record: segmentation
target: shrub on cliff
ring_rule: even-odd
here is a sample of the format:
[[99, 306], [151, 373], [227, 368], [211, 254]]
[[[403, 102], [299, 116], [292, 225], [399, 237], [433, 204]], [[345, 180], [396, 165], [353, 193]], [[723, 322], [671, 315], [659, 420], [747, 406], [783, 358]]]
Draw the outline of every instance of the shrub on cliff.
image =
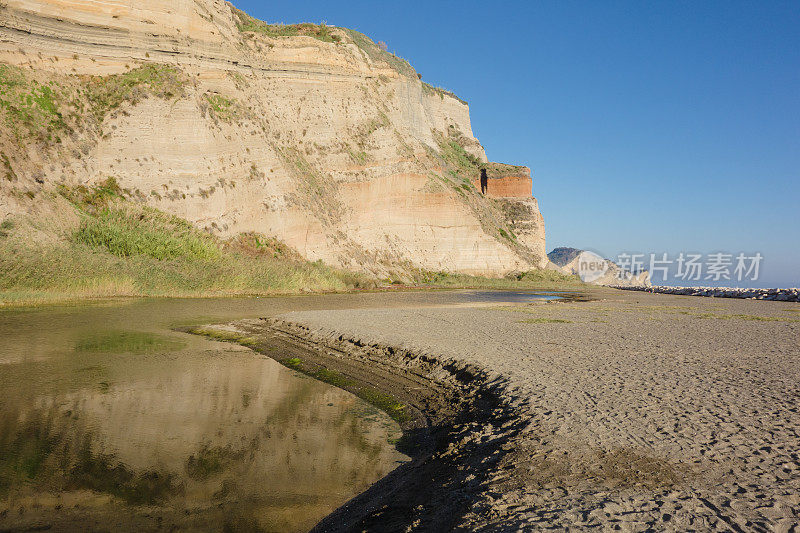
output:
[[338, 42], [341, 40], [340, 36], [332, 33], [331, 28], [327, 26], [324, 22], [320, 24], [304, 23], [294, 24], [271, 24], [255, 18], [241, 10], [234, 7], [232, 9], [238, 30], [244, 33], [251, 32], [273, 37], [309, 36], [324, 42]]
[[415, 70], [408, 61], [393, 54], [381, 47], [364, 34], [355, 30], [345, 28], [344, 30], [355, 44], [368, 55], [371, 61], [385, 63], [391, 68], [395, 70], [402, 75], [413, 78], [418, 78], [417, 74]]
[[185, 80], [181, 71], [171, 66], [158, 64], [146, 64], [121, 74], [105, 76], [61, 76], [49, 74], [32, 74], [17, 67], [0, 63], [0, 109], [7, 132], [11, 133], [18, 143], [32, 140], [47, 143], [59, 143], [64, 133], [82, 129], [87, 124], [95, 126], [103, 121], [107, 114], [119, 108], [125, 103], [135, 104], [149, 95], [166, 99], [183, 96]]
[[165, 260], [181, 258], [192, 260], [207, 260], [219, 258], [221, 253], [219, 248], [210, 235], [201, 232], [186, 221], [145, 206], [123, 204], [117, 207], [105, 208], [96, 215], [86, 217], [75, 237], [75, 241], [97, 248], [103, 248], [115, 256], [124, 257], [144, 255], [160, 260]]
[[125, 200], [123, 192], [112, 178], [93, 187], [61, 188], [61, 194], [50, 199], [45, 207], [52, 219], [25, 217], [4, 220], [0, 227], [0, 306], [16, 302], [45, 301], [92, 297], [127, 296], [198, 296], [248, 295], [350, 290], [362, 287], [374, 287], [374, 280], [370, 277], [333, 268], [319, 262], [307, 262], [295, 251], [276, 239], [256, 234], [241, 235], [226, 241], [200, 230], [187, 221], [152, 208]]
[[122, 74], [106, 76], [93, 76], [86, 81], [86, 92], [91, 112], [98, 122], [101, 122], [108, 113], [119, 108], [124, 102], [135, 104], [147, 96], [154, 96], [167, 99], [183, 96], [184, 92], [183, 85], [185, 81], [181, 72], [177, 68], [166, 65], [152, 63], [138, 67]]
[[29, 78], [22, 69], [10, 65], [0, 64], [0, 108], [5, 116], [5, 125], [18, 140], [31, 137], [43, 141], [57, 140], [60, 133], [68, 129], [67, 125], [62, 114], [59, 109], [62, 98], [61, 91], [56, 83], [41, 83], [34, 79]]

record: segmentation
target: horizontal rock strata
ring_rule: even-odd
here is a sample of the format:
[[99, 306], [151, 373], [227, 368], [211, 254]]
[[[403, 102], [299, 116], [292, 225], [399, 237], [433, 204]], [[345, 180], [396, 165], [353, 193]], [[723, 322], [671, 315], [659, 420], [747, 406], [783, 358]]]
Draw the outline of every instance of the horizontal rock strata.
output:
[[[308, 259], [381, 275], [416, 268], [493, 275], [532, 269], [544, 264], [544, 227], [535, 201], [527, 205], [534, 220], [524, 244], [503, 236], [501, 208], [486, 200], [467, 182], [453, 180], [441, 156], [442, 142], [452, 142], [476, 164], [487, 162], [484, 150], [472, 132], [468, 105], [449, 93], [423, 84], [410, 64], [386, 52], [360, 33], [340, 28], [313, 26], [319, 34], [279, 36], [222, 0], [69, 2], [58, 0], [8, 0], [0, 5], [0, 64], [15, 68], [3, 74], [21, 79], [22, 93], [48, 86], [60, 116], [46, 134], [48, 141], [5, 127], [0, 134], [0, 156], [12, 179], [0, 180], [0, 219], [35, 210], [43, 192], [58, 186], [92, 185], [113, 176], [131, 198], [179, 216], [224, 238], [251, 231], [282, 239]], [[167, 67], [180, 82], [177, 91], [159, 91], [159, 79], [143, 79], [137, 70], [148, 65]], [[530, 182], [521, 186], [509, 180], [508, 189], [531, 200]], [[129, 90], [108, 81], [112, 75], [136, 87]], [[97, 87], [117, 89], [98, 95]]]

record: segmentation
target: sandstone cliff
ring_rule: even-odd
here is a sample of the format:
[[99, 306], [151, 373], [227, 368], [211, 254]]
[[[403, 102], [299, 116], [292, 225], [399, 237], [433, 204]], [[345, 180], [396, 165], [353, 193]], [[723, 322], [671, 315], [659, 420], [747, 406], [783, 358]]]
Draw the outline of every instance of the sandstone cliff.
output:
[[94, 184], [113, 176], [131, 199], [177, 215], [223, 237], [252, 231], [281, 239], [309, 259], [377, 274], [415, 268], [493, 275], [545, 266], [544, 223], [531, 193], [529, 169], [510, 177], [506, 193], [483, 197], [472, 183], [487, 158], [471, 130], [468, 106], [452, 94], [421, 82], [410, 64], [384, 51], [359, 32], [320, 25], [272, 26], [251, 18], [226, 2], [215, 0], [107, 0], [6, 0], [0, 4], [0, 112], [5, 125], [0, 136], [0, 218], [34, 210], [57, 185]]

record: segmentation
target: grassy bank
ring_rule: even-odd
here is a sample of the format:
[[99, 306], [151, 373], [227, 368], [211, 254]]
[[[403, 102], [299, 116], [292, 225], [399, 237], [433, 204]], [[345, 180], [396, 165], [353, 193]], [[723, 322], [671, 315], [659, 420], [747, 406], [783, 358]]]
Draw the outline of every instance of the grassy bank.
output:
[[510, 290], [571, 290], [587, 288], [576, 276], [569, 276], [554, 270], [532, 270], [525, 272], [518, 273], [499, 278], [493, 278], [445, 272], [430, 272], [422, 271], [415, 274], [415, 283], [423, 287], [452, 289], [463, 288]]
[[63, 190], [49, 199], [48, 206], [38, 216], [5, 220], [0, 238], [0, 306], [4, 306], [109, 297], [132, 296], [193, 297], [280, 294], [307, 292], [342, 291], [374, 287], [376, 282], [368, 277], [305, 261], [280, 242], [258, 235], [243, 235], [231, 240], [221, 240], [197, 229], [186, 221], [145, 206], [123, 200], [121, 192], [112, 179], [98, 187]]
[[[203, 297], [292, 294], [308, 292], [337, 292], [380, 288], [393, 282], [334, 268], [319, 262], [308, 262], [279, 241], [255, 234], [241, 235], [231, 240], [223, 240], [197, 229], [187, 221], [140, 204], [127, 201], [114, 180], [110, 180], [93, 188], [62, 189], [44, 202], [40, 214], [4, 220], [0, 226], [0, 307], [113, 297]], [[435, 288], [573, 288], [581, 285], [575, 279], [552, 271], [534, 271], [502, 279], [494, 279], [456, 274], [416, 271], [405, 280], [405, 285]]]

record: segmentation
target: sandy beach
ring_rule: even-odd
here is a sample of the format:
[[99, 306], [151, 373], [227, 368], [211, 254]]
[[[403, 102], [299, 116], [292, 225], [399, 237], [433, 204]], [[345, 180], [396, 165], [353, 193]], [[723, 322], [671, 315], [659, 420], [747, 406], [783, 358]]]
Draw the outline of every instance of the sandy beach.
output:
[[[354, 529], [392, 516], [392, 506], [401, 507], [390, 523], [413, 530], [432, 525], [479, 530], [554, 529], [594, 527], [632, 531], [675, 530], [791, 531], [800, 518], [800, 308], [794, 303], [684, 297], [599, 289], [591, 293], [593, 301], [555, 302], [514, 306], [292, 312], [275, 319], [237, 324], [251, 335], [274, 329], [316, 348], [335, 367], [383, 369], [386, 375], [413, 376], [418, 382], [394, 387], [393, 393], [407, 398], [411, 408], [435, 414], [426, 418], [436, 438], [415, 463], [447, 475], [450, 482], [437, 484], [439, 501], [403, 503], [402, 488], [414, 478], [413, 465], [343, 510], [319, 529]], [[447, 517], [440, 516], [442, 502], [453, 510]]]

